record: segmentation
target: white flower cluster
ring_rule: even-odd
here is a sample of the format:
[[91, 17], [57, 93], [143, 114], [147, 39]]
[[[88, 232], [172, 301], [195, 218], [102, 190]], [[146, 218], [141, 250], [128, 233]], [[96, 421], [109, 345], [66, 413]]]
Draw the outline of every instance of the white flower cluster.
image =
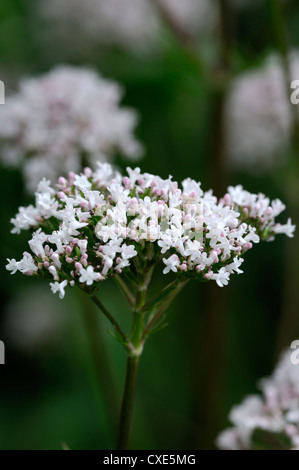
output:
[[217, 443], [219, 448], [227, 450], [240, 450], [253, 448], [252, 437], [254, 431], [258, 429], [280, 435], [285, 435], [286, 440], [289, 444], [290, 449], [299, 449], [299, 380], [298, 365], [294, 365], [291, 361], [291, 353], [289, 349], [283, 355], [276, 369], [271, 377], [261, 381], [260, 386], [262, 392], [262, 396], [258, 395], [249, 396], [239, 405], [232, 408], [229, 418], [234, 427], [224, 431], [218, 436]]
[[25, 252], [22, 261], [8, 260], [7, 269], [13, 274], [17, 271], [29, 275], [35, 274], [52, 279], [51, 289], [63, 299], [67, 285], [91, 288], [109, 276], [131, 269], [131, 260], [147, 252], [149, 247], [153, 248], [155, 262], [164, 261], [164, 275], [171, 271], [184, 278], [194, 277], [202, 281], [215, 280], [220, 287], [227, 285], [232, 272], [241, 273], [242, 255], [261, 239], [266, 240], [273, 238], [276, 233], [284, 233], [292, 237], [295, 228], [290, 222], [285, 226], [276, 223], [275, 218], [285, 207], [279, 200], [271, 202], [262, 195], [249, 194], [240, 186], [230, 187], [227, 194], [219, 202], [211, 191], [204, 193], [196, 181], [187, 179], [182, 182], [182, 190], [171, 178], [164, 180], [152, 174], [141, 174], [140, 169], [127, 169], [128, 175], [123, 177], [107, 163], [99, 163], [96, 171], [86, 168], [83, 174], [77, 175], [71, 172], [67, 178], [60, 177], [55, 191], [45, 178], [40, 182], [36, 194], [35, 206], [21, 207], [12, 222], [14, 226], [11, 233], [18, 233], [22, 230], [31, 230], [32, 237], [29, 243], [32, 254]]
[[[155, 0], [87, 0], [83, 2], [79, 0], [43, 0], [40, 5], [42, 17], [46, 19], [48, 23], [53, 24], [53, 31], [60, 31], [64, 45], [71, 39], [80, 42], [83, 48], [89, 43], [108, 45], [116, 45], [131, 51], [154, 49], [158, 42], [162, 28], [162, 22]], [[161, 4], [182, 27], [193, 33], [205, 32], [210, 29], [213, 16], [214, 9], [209, 0], [159, 0]], [[77, 31], [76, 38], [72, 33], [70, 36], [70, 31]]]
[[0, 110], [0, 119], [1, 159], [4, 164], [14, 166], [22, 164], [28, 189], [34, 191], [40, 179], [44, 176], [54, 181], [63, 173], [67, 174], [70, 170], [81, 171], [83, 162], [93, 167], [96, 161], [110, 159], [118, 152], [134, 160], [142, 154], [142, 149], [133, 134], [137, 119], [136, 113], [131, 109], [120, 107], [122, 91], [118, 84], [102, 78], [89, 69], [62, 66], [36, 79], [28, 79], [22, 82], [18, 93], [7, 98], [6, 103]]
[[[285, 150], [289, 143], [292, 129], [292, 106], [290, 102], [291, 88], [288, 96], [286, 82], [281, 61], [277, 56], [272, 56], [258, 69], [247, 72], [236, 78], [232, 83], [226, 104], [226, 119], [227, 155], [229, 164], [237, 168], [243, 168], [256, 172], [266, 171], [283, 164], [286, 154]], [[296, 79], [299, 75], [299, 53], [291, 53], [290, 58], [292, 79]]]

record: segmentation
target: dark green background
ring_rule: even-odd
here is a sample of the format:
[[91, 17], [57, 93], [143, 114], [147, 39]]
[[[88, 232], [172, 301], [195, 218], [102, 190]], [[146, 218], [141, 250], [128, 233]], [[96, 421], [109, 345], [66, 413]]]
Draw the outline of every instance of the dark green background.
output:
[[[227, 417], [229, 409], [246, 395], [256, 390], [256, 381], [271, 372], [281, 346], [298, 337], [298, 330], [290, 330], [281, 344], [279, 330], [285, 307], [285, 287], [288, 282], [285, 263], [287, 245], [292, 243], [295, 251], [299, 244], [282, 236], [274, 242], [258, 245], [246, 256], [243, 276], [233, 276], [228, 287], [221, 289], [214, 285], [194, 283], [188, 285], [168, 311], [168, 327], [148, 340], [142, 360], [138, 380], [131, 444], [135, 449], [211, 449], [218, 432], [228, 425]], [[58, 331], [51, 340], [34, 348], [20, 348], [11, 340], [6, 328], [7, 307], [11, 300], [35, 285], [38, 299], [38, 289], [46, 289], [45, 283], [18, 275], [11, 277], [4, 268], [6, 256], [18, 258], [26, 246], [26, 236], [11, 236], [9, 221], [19, 206], [30, 202], [18, 171], [1, 169], [0, 183], [1, 199], [1, 293], [3, 309], [0, 318], [0, 338], [6, 344], [6, 365], [0, 367], [0, 449], [59, 449], [63, 440], [72, 449], [112, 449], [115, 441], [115, 423], [120, 403], [125, 367], [125, 356], [121, 348], [106, 332], [108, 325], [89, 303], [72, 290], [60, 304], [61, 314], [66, 316], [65, 326]], [[213, 108], [213, 91], [170, 32], [165, 30], [164, 47], [155, 56], [131, 55], [117, 48], [86, 51], [84, 57], [74, 51], [70, 60], [61, 53], [59, 44], [43, 42], [40, 38], [43, 26], [35, 15], [34, 0], [2, 0], [0, 6], [0, 79], [4, 80], [8, 89], [14, 90], [20, 76], [37, 75], [62, 62], [93, 67], [106, 77], [111, 77], [124, 85], [126, 91], [124, 103], [137, 109], [140, 115], [140, 124], [136, 133], [147, 149], [145, 157], [140, 163], [141, 169], [165, 177], [171, 174], [179, 181], [189, 176], [202, 182], [203, 190], [213, 186], [213, 143], [216, 138]], [[234, 70], [239, 72], [259, 63], [276, 48], [267, 2], [260, 1], [258, 6], [244, 9], [235, 16], [236, 33], [233, 55]], [[284, 200], [286, 181], [280, 186], [276, 182], [281, 174], [251, 175], [230, 169], [226, 175], [227, 184], [243, 184], [246, 189]], [[100, 298], [117, 316], [122, 325], [128, 324], [129, 313], [113, 282], [108, 281], [101, 286]], [[288, 34], [292, 48], [299, 45], [299, 6], [288, 0], [286, 9]], [[82, 309], [99, 337], [100, 361], [95, 368], [87, 339]], [[154, 281], [154, 289], [160, 289], [165, 283], [163, 276], [158, 274]], [[119, 157], [116, 162], [124, 169], [129, 164]], [[215, 48], [212, 39], [208, 47]], [[47, 308], [41, 301], [40, 309]]]

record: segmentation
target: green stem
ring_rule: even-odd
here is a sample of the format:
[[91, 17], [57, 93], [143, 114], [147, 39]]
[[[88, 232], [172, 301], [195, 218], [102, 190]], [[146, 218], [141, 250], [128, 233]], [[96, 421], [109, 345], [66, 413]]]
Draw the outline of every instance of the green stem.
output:
[[133, 327], [132, 331], [131, 340], [132, 345], [136, 348], [140, 347], [143, 329], [144, 319], [144, 313], [142, 312], [142, 308], [145, 302], [146, 291], [147, 290], [143, 289], [139, 291], [137, 291], [136, 300], [135, 306], [133, 314]]
[[173, 281], [162, 289], [159, 293], [152, 298], [143, 306], [143, 310], [147, 312], [163, 303], [164, 299], [168, 297], [169, 295], [177, 285], [177, 280]]
[[133, 306], [134, 304], [134, 297], [132, 293], [129, 289], [126, 283], [125, 283], [120, 275], [115, 275], [114, 278], [115, 281], [118, 286], [124, 295], [130, 306]]
[[92, 295], [91, 298], [93, 301], [98, 307], [110, 322], [122, 338], [125, 344], [127, 343], [127, 338], [126, 336], [119, 325], [115, 319], [112, 315], [102, 303], [95, 295]]
[[[131, 334], [126, 343], [127, 347], [127, 361], [125, 382], [122, 400], [119, 425], [117, 444], [117, 450], [127, 450], [129, 445], [130, 430], [131, 426], [136, 385], [138, 366], [143, 349], [143, 345], [147, 335], [160, 318], [163, 313], [174, 298], [188, 281], [182, 281], [171, 284], [165, 289], [168, 293], [166, 300], [156, 313], [155, 315], [145, 327], [145, 316], [149, 312], [146, 307], [146, 299], [147, 289], [150, 282], [153, 270], [155, 265], [145, 268], [142, 258], [134, 262], [137, 269], [137, 277], [135, 285], [136, 289], [136, 293], [133, 310], [133, 321]], [[169, 287], [172, 292], [168, 291]], [[138, 267], [140, 270], [138, 273]]]
[[170, 292], [167, 299], [164, 303], [159, 309], [155, 315], [151, 318], [149, 322], [146, 326], [143, 332], [142, 337], [143, 342], [149, 334], [165, 312], [166, 310], [175, 298], [187, 283], [189, 281], [187, 280], [184, 281], [181, 281], [177, 286], [171, 293]]
[[137, 374], [139, 361], [139, 356], [127, 356], [127, 362], [125, 384], [123, 395], [120, 418], [119, 431], [117, 445], [117, 450], [127, 450], [128, 448], [130, 432], [132, 417], [134, 401], [136, 385]]
[[144, 321], [144, 313], [142, 310], [146, 300], [146, 293], [148, 284], [150, 280], [150, 275], [148, 271], [140, 278], [137, 287], [134, 309], [133, 310], [133, 322], [130, 340], [131, 351], [128, 353], [127, 360], [126, 376], [121, 408], [117, 446], [117, 450], [124, 450], [128, 449], [130, 432], [133, 410], [134, 398], [135, 396], [136, 382], [139, 359], [142, 353], [143, 345], [142, 337]]

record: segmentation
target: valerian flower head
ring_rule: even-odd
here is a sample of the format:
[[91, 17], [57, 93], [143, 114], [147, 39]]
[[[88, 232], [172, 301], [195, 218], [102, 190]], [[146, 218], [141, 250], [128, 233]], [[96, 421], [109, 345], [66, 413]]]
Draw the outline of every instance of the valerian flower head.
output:
[[[231, 84], [226, 103], [226, 129], [228, 138], [227, 145], [228, 163], [237, 168], [241, 168], [255, 172], [269, 171], [273, 168], [283, 165], [287, 154], [286, 149], [290, 142], [292, 130], [292, 106], [290, 102], [290, 96], [287, 92], [285, 72], [280, 58], [272, 54], [260, 67], [244, 73], [234, 79]], [[298, 77], [299, 69], [298, 53], [294, 51], [289, 55], [291, 78], [293, 81]]]
[[268, 449], [270, 444], [271, 450], [286, 449], [299, 449], [299, 380], [298, 365], [293, 364], [291, 360], [292, 351], [288, 350], [282, 356], [272, 376], [260, 382], [261, 395], [254, 395], [246, 397], [244, 401], [239, 405], [233, 407], [230, 413], [229, 418], [234, 427], [227, 429], [220, 434], [217, 439], [218, 448], [230, 450], [249, 450], [257, 448], [262, 449]]
[[[5, 106], [0, 108], [1, 162], [9, 166], [22, 166], [27, 187], [30, 191], [34, 191], [38, 182], [45, 176], [54, 182], [62, 173], [67, 174], [71, 170], [80, 171], [84, 163], [93, 166], [97, 160], [112, 160], [118, 152], [133, 160], [142, 155], [142, 148], [133, 134], [137, 119], [136, 111], [120, 106], [123, 90], [115, 82], [105, 79], [88, 69], [66, 66], [62, 66], [38, 78], [32, 78], [22, 81], [19, 92], [7, 98]], [[44, 193], [44, 198], [39, 198], [39, 203], [47, 210], [51, 192], [40, 189], [40, 193]], [[26, 211], [23, 217], [28, 217], [30, 212]]]
[[213, 280], [221, 287], [228, 284], [231, 274], [242, 273], [240, 269], [244, 253], [261, 240], [273, 239], [277, 233], [285, 233], [292, 238], [295, 228], [289, 221], [287, 225], [278, 224], [275, 219], [284, 209], [284, 205], [278, 200], [272, 202], [262, 194], [255, 195], [244, 190], [242, 186], [230, 187], [224, 197], [218, 200], [211, 191], [203, 192], [199, 183], [188, 178], [182, 182], [182, 189], [170, 176], [167, 180], [148, 173], [142, 174], [139, 168], [127, 168], [128, 174], [123, 177], [107, 163], [98, 163], [98, 169], [94, 172], [87, 167], [83, 174], [77, 175], [71, 172], [67, 178], [59, 178], [55, 190], [45, 178], [40, 183], [35, 194], [35, 205], [20, 208], [16, 217], [12, 219], [13, 233], [18, 233], [22, 230], [30, 230], [32, 234], [29, 244], [32, 254], [26, 253], [21, 261], [10, 260], [6, 267], [13, 275], [16, 271], [51, 279], [51, 290], [63, 298], [66, 286], [77, 286], [91, 293], [107, 278], [123, 272], [130, 273], [138, 257], [147, 258], [156, 264], [161, 260], [164, 274], [173, 273], [181, 280], [193, 278], [203, 281]]

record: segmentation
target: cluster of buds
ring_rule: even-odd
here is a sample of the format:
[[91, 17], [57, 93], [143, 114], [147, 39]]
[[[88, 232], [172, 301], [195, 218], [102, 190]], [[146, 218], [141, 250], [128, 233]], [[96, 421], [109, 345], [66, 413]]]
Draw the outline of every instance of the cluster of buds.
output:
[[60, 177], [55, 190], [45, 178], [39, 183], [35, 197], [35, 205], [20, 208], [18, 214], [12, 220], [14, 233], [29, 229], [33, 234], [29, 242], [31, 253], [26, 252], [20, 261], [8, 260], [7, 269], [14, 273], [18, 271], [24, 274], [50, 278], [52, 291], [64, 297], [66, 286], [77, 286], [90, 292], [94, 291], [104, 279], [124, 272], [130, 275], [136, 269], [141, 257], [147, 264], [156, 265], [160, 260], [163, 264], [163, 273], [175, 272], [178, 279], [186, 280], [193, 278], [203, 281], [214, 280], [220, 287], [227, 285], [232, 273], [241, 273], [240, 266], [243, 261], [243, 254], [261, 240], [272, 240], [277, 233], [284, 233], [292, 237], [295, 228], [290, 221], [284, 226], [276, 222], [276, 218], [286, 207], [278, 200], [271, 202], [263, 194], [255, 195], [244, 190], [241, 186], [229, 187], [226, 195], [218, 201], [211, 191], [203, 192], [199, 183], [191, 179], [183, 180], [181, 190], [177, 182], [147, 173], [142, 174], [139, 168], [127, 169], [128, 175], [123, 177], [108, 164], [99, 163], [96, 172], [87, 167], [81, 175], [69, 173], [68, 179]]

